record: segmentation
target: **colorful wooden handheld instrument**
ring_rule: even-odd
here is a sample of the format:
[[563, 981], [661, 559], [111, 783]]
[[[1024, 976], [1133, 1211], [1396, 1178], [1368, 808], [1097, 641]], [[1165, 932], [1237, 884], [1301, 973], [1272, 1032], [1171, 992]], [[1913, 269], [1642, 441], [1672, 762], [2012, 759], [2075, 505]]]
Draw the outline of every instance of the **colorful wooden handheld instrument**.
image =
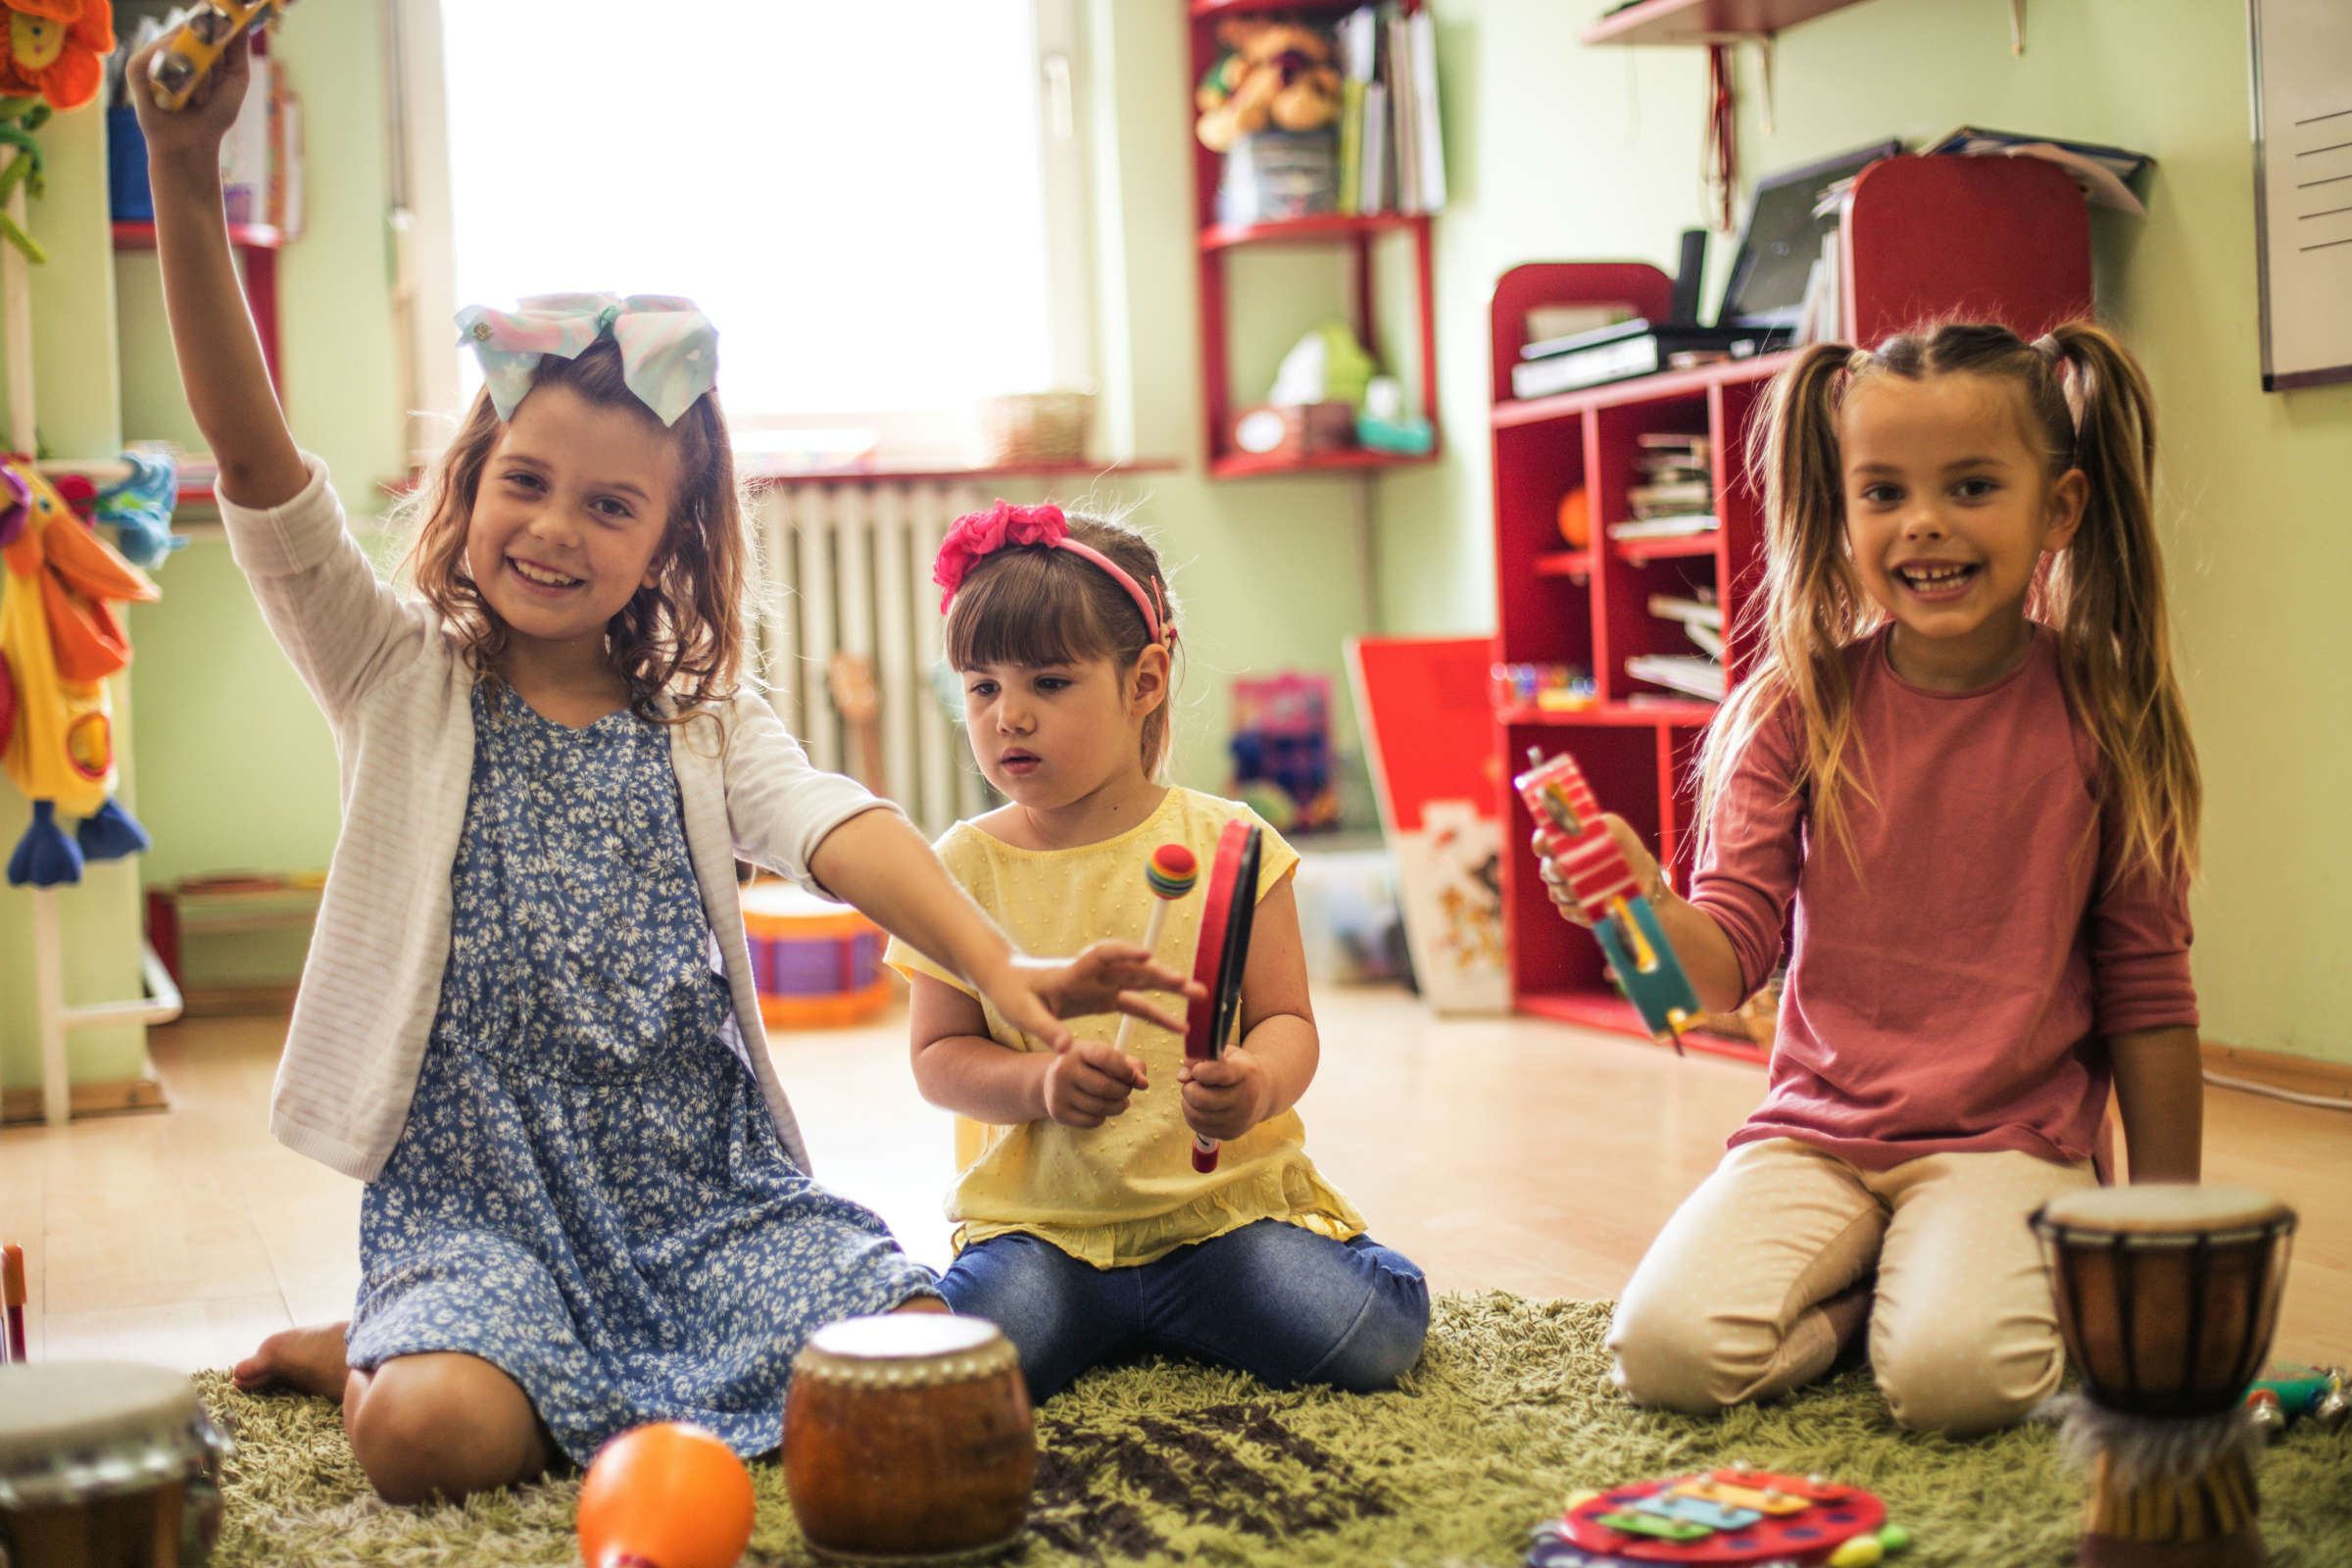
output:
[[1613, 843], [1592, 793], [1572, 757], [1564, 752], [1546, 762], [1533, 747], [1529, 751], [1530, 769], [1514, 778], [1514, 785], [1537, 823], [1545, 856], [1556, 865], [1592, 925], [1617, 980], [1655, 1037], [1681, 1051], [1680, 1034], [1701, 1010], [1695, 994], [1626, 859]]
[[[1155, 849], [1147, 864], [1146, 879], [1154, 899], [1142, 945], [1154, 957], [1170, 907], [1191, 892], [1198, 878], [1198, 861], [1188, 848], [1171, 842]], [[1138, 1020], [1131, 1014], [1123, 1016], [1113, 1048], [1125, 1055]]]
[[2258, 1568], [2270, 1560], [2258, 1527], [2252, 1456], [2260, 1448], [2260, 1426], [2244, 1398], [2267, 1354], [2279, 1303], [2296, 1214], [2266, 1195], [2230, 1187], [2145, 1183], [2064, 1193], [2030, 1216], [2050, 1268], [2060, 1332], [2087, 1392], [2062, 1397], [2062, 1446], [2090, 1472], [2090, 1496], [2076, 1560], [2089, 1568]]
[[[1193, 974], [1207, 994], [1189, 1003], [1186, 1055], [1201, 1061], [1220, 1055], [1240, 1016], [1240, 1003], [1253, 918], [1262, 848], [1262, 829], [1238, 817], [1222, 829], [1207, 887]], [[1218, 1141], [1197, 1133], [1192, 1157], [1197, 1172], [1212, 1172], [1218, 1164]]]
[[1867, 1568], [1910, 1545], [1909, 1531], [1887, 1522], [1886, 1505], [1870, 1492], [1816, 1476], [1802, 1477], [1736, 1465], [1576, 1494], [1563, 1514], [1535, 1528], [1526, 1560], [1530, 1568], [1636, 1568], [1651, 1564], [1688, 1564], [1731, 1568], [1825, 1564], [1835, 1568]]
[[239, 34], [258, 30], [283, 12], [294, 0], [208, 0], [191, 11], [165, 47], [152, 56], [149, 67], [149, 93], [157, 107], [174, 113], [183, 107]]
[[734, 1568], [749, 1543], [755, 1520], [755, 1495], [749, 1475], [741, 1460], [714, 1434], [692, 1424], [667, 1422], [635, 1427], [610, 1440], [597, 1453], [582, 1484], [577, 1508], [577, 1530], [583, 1562], [590, 1568]]

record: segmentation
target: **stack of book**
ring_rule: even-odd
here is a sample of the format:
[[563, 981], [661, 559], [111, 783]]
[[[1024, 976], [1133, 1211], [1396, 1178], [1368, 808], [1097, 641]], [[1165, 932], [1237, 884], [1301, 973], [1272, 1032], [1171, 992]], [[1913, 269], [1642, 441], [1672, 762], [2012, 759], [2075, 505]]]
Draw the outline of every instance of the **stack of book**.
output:
[[1339, 142], [1339, 212], [1349, 215], [1437, 213], [1445, 206], [1446, 193], [1438, 107], [1434, 24], [1426, 9], [1405, 14], [1394, 3], [1362, 6], [1340, 19], [1334, 28], [1343, 79], [1343, 101]]
[[1621, 540], [1689, 536], [1717, 529], [1708, 437], [1660, 431], [1639, 435], [1641, 482], [1628, 488], [1627, 499], [1631, 518], [1608, 525], [1610, 537]]
[[1626, 661], [1629, 675], [1710, 701], [1720, 701], [1727, 687], [1723, 662], [1723, 613], [1712, 589], [1697, 589], [1689, 597], [1661, 594], [1650, 595], [1646, 605], [1651, 615], [1675, 623], [1699, 651], [1695, 655], [1656, 654], [1635, 656]]

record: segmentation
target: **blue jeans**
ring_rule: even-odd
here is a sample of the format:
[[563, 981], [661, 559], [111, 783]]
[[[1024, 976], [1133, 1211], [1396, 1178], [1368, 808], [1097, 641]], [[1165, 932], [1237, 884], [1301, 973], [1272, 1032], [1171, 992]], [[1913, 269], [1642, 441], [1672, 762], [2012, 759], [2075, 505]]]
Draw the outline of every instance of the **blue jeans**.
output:
[[1429, 1320], [1428, 1290], [1418, 1266], [1364, 1235], [1344, 1243], [1269, 1218], [1137, 1266], [1099, 1269], [1033, 1236], [1009, 1233], [964, 1249], [939, 1284], [953, 1310], [997, 1322], [1018, 1350], [1034, 1401], [1044, 1401], [1088, 1368], [1122, 1352], [1156, 1351], [1230, 1364], [1278, 1387], [1322, 1382], [1355, 1393], [1386, 1389], [1418, 1359]]

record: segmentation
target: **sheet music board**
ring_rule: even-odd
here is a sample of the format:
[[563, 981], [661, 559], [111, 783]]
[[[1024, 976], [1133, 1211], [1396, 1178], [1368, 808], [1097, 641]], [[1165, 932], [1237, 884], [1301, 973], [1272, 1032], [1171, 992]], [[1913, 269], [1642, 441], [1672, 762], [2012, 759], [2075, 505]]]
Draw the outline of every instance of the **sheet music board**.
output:
[[2255, 148], [2255, 184], [2264, 390], [2275, 391], [2352, 379], [2352, 7], [2343, 0], [2248, 0]]

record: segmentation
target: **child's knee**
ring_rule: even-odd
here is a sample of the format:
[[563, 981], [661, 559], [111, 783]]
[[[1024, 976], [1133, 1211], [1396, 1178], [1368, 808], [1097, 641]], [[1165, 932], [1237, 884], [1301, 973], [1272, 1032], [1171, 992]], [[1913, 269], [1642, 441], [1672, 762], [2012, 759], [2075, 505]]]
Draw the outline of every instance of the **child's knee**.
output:
[[1882, 1335], [1872, 1348], [1873, 1373], [1897, 1424], [1909, 1430], [1965, 1436], [1996, 1430], [2022, 1420], [2054, 1392], [2063, 1373], [2064, 1348], [2054, 1327], [1996, 1334], [1988, 1327]]
[[1614, 1357], [1611, 1380], [1636, 1404], [1699, 1415], [1714, 1414], [1751, 1397], [1770, 1370], [1779, 1340], [1766, 1323], [1734, 1323], [1693, 1296], [1635, 1298], [1630, 1294], [1617, 1307], [1606, 1342]]
[[1367, 1393], [1390, 1389], [1418, 1362], [1426, 1340], [1430, 1314], [1426, 1287], [1417, 1274], [1410, 1280], [1377, 1286], [1361, 1310], [1311, 1379], [1348, 1392]]
[[545, 1461], [529, 1400], [504, 1374], [470, 1356], [438, 1354], [393, 1358], [374, 1373], [356, 1408], [346, 1407], [346, 1428], [355, 1457], [384, 1501], [408, 1505], [438, 1496], [452, 1499], [522, 1479]]

